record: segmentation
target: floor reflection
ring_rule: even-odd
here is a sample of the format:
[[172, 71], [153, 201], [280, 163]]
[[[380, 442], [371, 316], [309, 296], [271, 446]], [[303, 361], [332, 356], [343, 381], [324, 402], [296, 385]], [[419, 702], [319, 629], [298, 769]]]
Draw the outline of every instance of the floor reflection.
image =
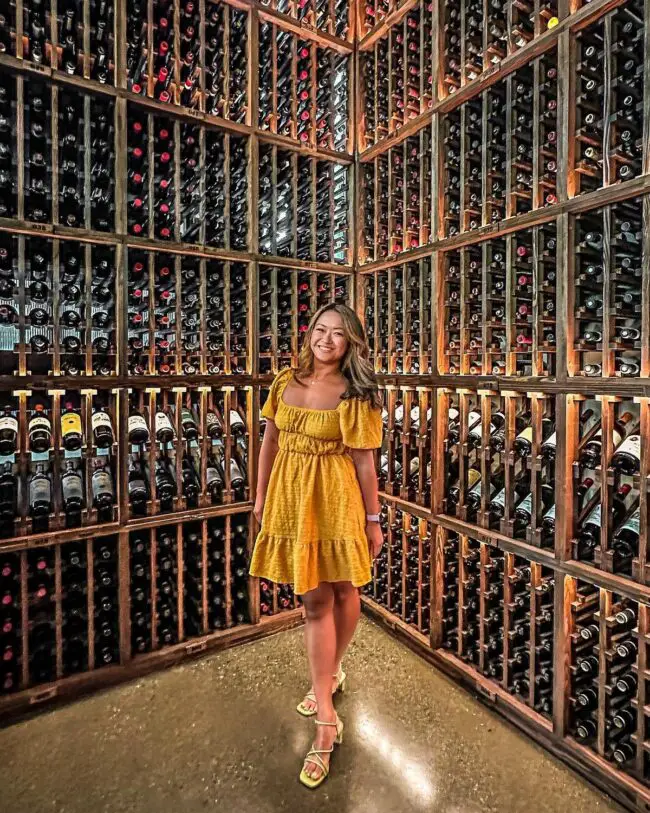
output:
[[400, 746], [386, 729], [366, 711], [358, 711], [355, 716], [354, 726], [360, 739], [372, 754], [379, 758], [394, 776], [396, 782], [402, 785], [406, 784], [413, 798], [428, 808], [436, 801], [437, 791], [429, 776], [430, 768], [427, 768], [421, 760], [414, 759], [404, 752]]

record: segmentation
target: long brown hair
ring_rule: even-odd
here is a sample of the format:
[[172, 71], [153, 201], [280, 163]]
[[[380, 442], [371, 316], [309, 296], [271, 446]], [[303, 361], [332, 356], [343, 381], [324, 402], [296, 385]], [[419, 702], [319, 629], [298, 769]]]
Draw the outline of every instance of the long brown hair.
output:
[[311, 346], [311, 339], [316, 323], [325, 312], [334, 311], [340, 315], [348, 346], [347, 350], [340, 363], [340, 371], [349, 384], [341, 398], [346, 399], [356, 398], [368, 401], [375, 407], [381, 407], [381, 402], [375, 372], [369, 360], [369, 350], [364, 328], [355, 311], [343, 304], [331, 303], [320, 308], [313, 316], [306, 331], [298, 359], [298, 367], [293, 378], [302, 385], [302, 380], [314, 372], [314, 356]]

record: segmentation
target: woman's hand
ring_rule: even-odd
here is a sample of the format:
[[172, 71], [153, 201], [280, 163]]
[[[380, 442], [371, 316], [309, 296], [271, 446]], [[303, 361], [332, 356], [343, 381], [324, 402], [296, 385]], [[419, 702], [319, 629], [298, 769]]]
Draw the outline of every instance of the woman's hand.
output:
[[256, 496], [256, 499], [253, 512], [255, 517], [261, 527], [264, 509], [265, 497]]
[[383, 534], [379, 523], [375, 522], [367, 522], [366, 527], [366, 534], [368, 541], [369, 551], [372, 559], [375, 559], [379, 554], [383, 545]]

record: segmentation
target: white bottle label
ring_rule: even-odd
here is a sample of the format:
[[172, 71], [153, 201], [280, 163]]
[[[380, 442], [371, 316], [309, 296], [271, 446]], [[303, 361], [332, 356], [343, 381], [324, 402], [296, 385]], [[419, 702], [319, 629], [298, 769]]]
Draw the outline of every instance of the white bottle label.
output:
[[160, 431], [170, 430], [173, 434], [173, 428], [170, 420], [166, 413], [162, 411], [157, 411], [155, 415], [155, 427], [156, 435]]
[[527, 440], [532, 443], [533, 437], [533, 426], [528, 426], [521, 431], [517, 437], [519, 439]]
[[620, 447], [616, 449], [616, 454], [621, 453], [626, 453], [640, 460], [640, 435], [634, 434], [626, 438], [620, 446]]
[[146, 431], [148, 435], [148, 426], [146, 421], [140, 414], [137, 414], [129, 416], [128, 421], [128, 430], [129, 434], [133, 431]]
[[[105, 412], [100, 411], [93, 413], [91, 421], [92, 421], [92, 429], [95, 430], [101, 427], [106, 427], [112, 430], [112, 425], [110, 416]], [[130, 425], [131, 418], [129, 418], [129, 429]]]
[[403, 405], [399, 404], [395, 409], [394, 415], [394, 419], [396, 423], [401, 423], [403, 420]]
[[238, 411], [231, 409], [230, 412], [230, 424], [231, 428], [238, 426], [244, 427], [244, 422], [241, 416]]
[[[0, 420], [0, 431], [10, 430], [17, 434], [18, 430], [18, 422], [16, 418], [12, 416], [3, 416]], [[30, 429], [32, 424], [30, 423]]]
[[[449, 423], [456, 422], [459, 418], [459, 410], [451, 406], [448, 411], [448, 419]], [[430, 416], [431, 408], [428, 413], [428, 417]]]
[[556, 515], [556, 507], [554, 503], [545, 513], [544, 512], [543, 519], [550, 519], [554, 520]]
[[468, 416], [468, 426], [471, 430], [476, 424], [481, 422], [481, 414], [476, 411], [471, 411]]
[[557, 439], [556, 432], [553, 432], [549, 437], [543, 444], [543, 447], [550, 448], [556, 448], [557, 443]]
[[41, 428], [49, 432], [51, 431], [51, 424], [49, 418], [42, 416], [36, 416], [30, 419], [28, 430], [30, 434], [36, 430]]

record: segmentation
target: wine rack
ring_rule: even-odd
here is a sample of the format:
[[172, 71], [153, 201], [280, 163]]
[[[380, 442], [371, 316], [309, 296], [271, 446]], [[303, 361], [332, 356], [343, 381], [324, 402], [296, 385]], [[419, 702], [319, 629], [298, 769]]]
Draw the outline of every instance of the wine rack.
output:
[[0, 16], [0, 463], [1, 714], [17, 711], [298, 623], [301, 603], [289, 587], [247, 577], [247, 565], [257, 528], [251, 514], [264, 421], [259, 415], [274, 373], [295, 363], [311, 313], [326, 302], [352, 303], [363, 320], [383, 399], [384, 438], [376, 457], [385, 544], [364, 594], [364, 606], [455, 679], [475, 689], [517, 725], [634, 810], [650, 803], [646, 730], [648, 473], [648, 217], [648, 39], [650, 4], [645, 0], [491, 3], [375, 0], [353, 7], [346, 0], [38, 3], [19, 0]]
[[259, 265], [259, 303], [257, 317], [258, 324], [260, 373], [277, 373], [281, 368], [296, 365], [303, 335], [309, 324], [309, 315], [324, 305], [333, 302], [346, 303], [350, 297], [348, 276], [295, 270], [279, 267]]
[[370, 261], [390, 257], [425, 244], [429, 241], [431, 210], [431, 142], [429, 130], [424, 130], [376, 159], [375, 164], [365, 164], [361, 177], [362, 187], [361, 193], [362, 211], [360, 218], [364, 224], [361, 257]]
[[397, 618], [399, 618], [424, 640], [428, 639], [431, 627], [431, 525], [424, 520], [395, 508], [390, 508], [384, 503], [380, 516], [380, 522], [386, 538], [386, 543], [373, 565], [373, 580], [364, 589], [365, 594]]
[[[360, 9], [357, 112], [358, 312], [365, 318], [370, 354], [383, 394], [384, 438], [376, 457], [385, 543], [362, 601], [367, 611], [454, 679], [478, 693], [504, 715], [634, 811], [650, 804], [646, 712], [646, 608], [650, 600], [648, 572], [648, 316], [648, 38], [650, 7], [647, 2], [593, 3], [462, 3], [413, 4], [371, 3]], [[411, 533], [417, 527], [419, 541], [430, 545], [430, 630], [424, 638], [404, 607]], [[418, 25], [420, 33], [431, 27], [430, 51], [419, 45], [419, 69], [410, 74], [409, 43]], [[409, 106], [411, 74], [418, 83], [417, 105]], [[425, 409], [428, 429], [420, 437]]]
[[18, 0], [0, 14], [0, 475], [1, 715], [130, 678], [184, 657], [269, 634], [300, 622], [300, 602], [288, 585], [264, 585], [247, 573], [257, 527], [252, 517], [258, 454], [265, 422], [259, 415], [274, 373], [297, 360], [301, 339], [314, 311], [327, 302], [353, 302], [355, 256], [352, 183], [355, 144], [352, 21], [347, 0], [326, 3], [122, 2]]

